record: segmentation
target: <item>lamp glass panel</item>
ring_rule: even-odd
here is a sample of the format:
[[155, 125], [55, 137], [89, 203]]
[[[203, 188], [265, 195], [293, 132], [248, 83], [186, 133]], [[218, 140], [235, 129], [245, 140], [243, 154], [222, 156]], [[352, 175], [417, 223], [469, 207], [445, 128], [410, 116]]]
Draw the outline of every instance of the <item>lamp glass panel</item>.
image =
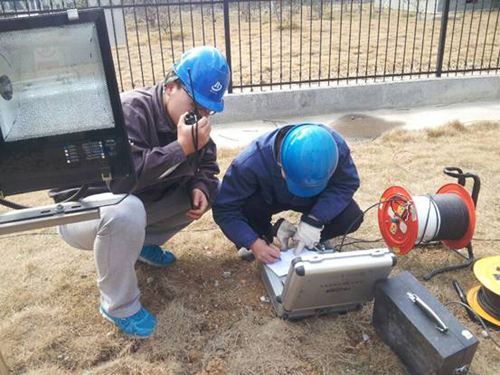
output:
[[108, 92], [96, 27], [92, 22], [70, 25], [23, 30], [0, 33], [0, 127], [4, 142], [10, 142], [57, 135], [110, 128], [115, 127], [113, 114]]

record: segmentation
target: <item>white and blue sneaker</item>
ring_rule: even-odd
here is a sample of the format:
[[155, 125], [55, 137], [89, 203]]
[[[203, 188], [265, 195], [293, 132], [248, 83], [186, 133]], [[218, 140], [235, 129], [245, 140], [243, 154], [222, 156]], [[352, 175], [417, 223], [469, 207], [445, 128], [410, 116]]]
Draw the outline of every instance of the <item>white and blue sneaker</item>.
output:
[[140, 261], [155, 267], [164, 267], [168, 266], [172, 264], [177, 260], [174, 254], [161, 248], [160, 246], [156, 245], [145, 245], [142, 249], [138, 259]]
[[102, 316], [113, 323], [127, 336], [142, 339], [149, 338], [154, 332], [156, 325], [156, 318], [148, 311], [143, 307], [136, 313], [129, 317], [123, 318], [111, 317], [100, 305], [100, 312]]

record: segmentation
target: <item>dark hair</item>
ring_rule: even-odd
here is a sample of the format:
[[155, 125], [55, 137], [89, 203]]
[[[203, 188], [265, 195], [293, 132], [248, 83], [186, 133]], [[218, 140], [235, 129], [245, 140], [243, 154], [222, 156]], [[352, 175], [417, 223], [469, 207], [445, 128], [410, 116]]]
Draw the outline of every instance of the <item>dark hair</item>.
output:
[[163, 84], [164, 86], [171, 83], [175, 83], [178, 87], [179, 86], [181, 85], [181, 82], [179, 78], [176, 73], [172, 70], [170, 71], [169, 71], [163, 81]]

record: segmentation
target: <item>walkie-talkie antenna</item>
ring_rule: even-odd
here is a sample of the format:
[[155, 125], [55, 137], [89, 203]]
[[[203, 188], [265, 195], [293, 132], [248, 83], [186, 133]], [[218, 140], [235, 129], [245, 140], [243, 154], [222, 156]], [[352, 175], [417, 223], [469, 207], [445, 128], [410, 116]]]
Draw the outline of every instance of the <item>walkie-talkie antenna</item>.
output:
[[198, 167], [198, 117], [199, 115], [197, 103], [195, 97], [195, 91], [193, 85], [192, 77], [190, 68], [188, 68], [189, 83], [191, 91], [192, 100], [194, 105], [194, 112], [193, 114], [195, 122], [192, 126], [191, 131], [192, 139], [195, 152], [196, 167]]
[[198, 109], [198, 105], [195, 96], [195, 91], [193, 85], [192, 77], [191, 73], [191, 69], [189, 67], [188, 71], [190, 90], [191, 88], [191, 94], [194, 105], [194, 112], [196, 116], [196, 124], [197, 122], [199, 113]]

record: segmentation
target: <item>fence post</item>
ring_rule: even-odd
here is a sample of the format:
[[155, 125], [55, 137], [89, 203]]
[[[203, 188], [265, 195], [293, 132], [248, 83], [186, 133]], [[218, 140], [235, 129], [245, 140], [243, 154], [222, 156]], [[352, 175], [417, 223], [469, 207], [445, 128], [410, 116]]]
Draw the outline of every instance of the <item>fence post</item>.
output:
[[229, 0], [224, 0], [223, 5], [224, 24], [225, 44], [226, 58], [231, 72], [230, 76], [230, 80], [228, 89], [228, 93], [233, 93], [233, 81], [232, 79], [233, 73], [231, 57], [231, 40], [230, 35], [229, 12]]
[[[441, 26], [439, 40], [437, 60], [436, 73], [436, 77], [441, 77], [443, 61], [445, 49], [446, 37], [448, 21], [450, 2], [450, 0], [445, 0], [441, 20]], [[437, 1], [439, 0], [434, 0]]]

